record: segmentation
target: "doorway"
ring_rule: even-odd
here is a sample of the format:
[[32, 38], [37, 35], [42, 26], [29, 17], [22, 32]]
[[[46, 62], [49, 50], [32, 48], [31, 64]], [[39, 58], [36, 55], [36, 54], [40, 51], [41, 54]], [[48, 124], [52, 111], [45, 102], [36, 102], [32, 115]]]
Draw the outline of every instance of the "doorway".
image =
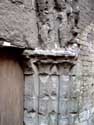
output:
[[14, 48], [12, 52], [11, 49], [3, 49], [3, 47], [0, 51], [0, 125], [23, 125], [23, 97], [24, 93], [23, 95], [24, 89], [24, 78], [23, 71], [20, 65], [17, 55], [17, 53], [15, 53]]

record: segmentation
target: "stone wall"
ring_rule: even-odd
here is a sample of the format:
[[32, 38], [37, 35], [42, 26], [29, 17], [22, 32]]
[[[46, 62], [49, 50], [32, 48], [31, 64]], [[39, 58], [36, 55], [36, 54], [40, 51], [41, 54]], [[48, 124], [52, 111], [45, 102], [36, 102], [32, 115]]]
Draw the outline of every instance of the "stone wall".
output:
[[0, 45], [4, 44], [5, 45], [10, 45], [10, 44], [15, 46], [20, 47], [34, 48], [38, 46], [38, 31], [36, 21], [37, 21], [36, 16], [34, 2], [31, 0], [0, 0]]
[[68, 1], [53, 0], [49, 1], [45, 0], [36, 0], [36, 8], [38, 32], [38, 41], [40, 45], [39, 47], [34, 50], [27, 50], [23, 53], [30, 59], [29, 62], [29, 67], [32, 69], [25, 72], [25, 100], [24, 121], [25, 125], [43, 125], [57, 125], [55, 124], [62, 125], [71, 125], [75, 124], [75, 120], [78, 115], [78, 106], [79, 108], [78, 101], [78, 97], [72, 97], [73, 83], [71, 72], [71, 71], [77, 60], [79, 53], [80, 49], [79, 48], [79, 44], [77, 40], [77, 37], [80, 31], [79, 26], [78, 28], [79, 16], [79, 5], [78, 1], [72, 1], [68, 0]]
[[80, 18], [79, 23], [80, 33], [77, 39], [78, 39], [80, 46], [80, 53], [79, 58], [77, 64], [74, 68], [72, 74], [73, 72], [73, 78], [74, 80], [73, 85], [75, 89], [74, 89], [77, 94], [79, 108], [78, 112], [78, 116], [75, 124], [80, 125], [93, 125], [94, 123], [94, 100], [93, 102], [94, 94], [94, 88], [93, 84], [94, 78], [94, 44], [94, 10], [94, 2], [91, 0], [81, 0], [80, 2], [79, 0], [80, 12]]
[[[67, 53], [54, 51], [54, 52], [47, 51], [41, 50], [39, 54], [39, 50], [36, 51], [32, 51], [31, 54], [29, 53], [31, 58], [29, 63], [31, 64], [31, 70], [25, 72], [25, 83], [26, 81], [25, 88], [25, 105], [24, 116], [24, 121], [26, 125], [43, 124], [47, 125], [49, 124], [54, 125], [58, 124], [59, 125], [65, 124], [65, 125], [73, 123], [71, 114], [73, 113], [71, 112], [76, 112], [75, 108], [73, 107], [74, 105], [74, 101], [76, 100], [71, 100], [71, 96], [70, 96], [72, 91], [71, 88], [72, 84], [71, 75], [70, 73], [71, 69], [75, 63], [76, 61], [74, 53], [73, 55], [67, 52]], [[44, 54], [45, 52], [45, 56]], [[59, 53], [59, 57], [58, 55]]]
[[24, 124], [27, 125], [56, 125], [54, 124], [63, 125], [94, 125], [94, 100], [94, 85], [93, 81], [94, 69], [94, 36], [94, 1], [92, 0], [0, 0], [0, 45], [7, 46], [11, 47], [24, 48], [25, 50], [23, 54], [26, 58], [25, 77], [25, 84], [24, 107]]

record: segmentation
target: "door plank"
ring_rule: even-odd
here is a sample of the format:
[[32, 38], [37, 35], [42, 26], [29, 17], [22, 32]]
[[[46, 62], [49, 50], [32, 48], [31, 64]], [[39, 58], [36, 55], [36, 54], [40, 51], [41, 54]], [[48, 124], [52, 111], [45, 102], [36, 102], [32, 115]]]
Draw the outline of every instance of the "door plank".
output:
[[5, 55], [3, 56], [0, 55], [0, 125], [22, 125], [23, 123], [23, 93], [24, 83], [23, 85], [24, 81], [23, 72], [20, 66], [16, 60], [11, 57], [6, 57]]

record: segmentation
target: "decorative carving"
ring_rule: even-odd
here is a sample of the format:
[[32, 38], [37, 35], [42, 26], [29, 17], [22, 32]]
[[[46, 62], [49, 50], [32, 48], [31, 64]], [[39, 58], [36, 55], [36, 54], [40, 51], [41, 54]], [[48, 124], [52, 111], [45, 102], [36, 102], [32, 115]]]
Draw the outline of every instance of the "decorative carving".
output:
[[54, 0], [55, 2], [55, 7], [58, 11], [62, 11], [66, 8], [66, 4], [65, 0]]
[[46, 116], [42, 115], [39, 115], [39, 125], [43, 125], [41, 124], [46, 125], [48, 125], [48, 121], [49, 121], [47, 114]]
[[69, 98], [70, 90], [69, 92], [70, 89], [69, 80], [68, 76], [63, 76], [65, 75], [61, 76], [60, 77], [60, 97], [65, 98]]
[[44, 49], [46, 47], [47, 49], [56, 48], [60, 47], [61, 48], [66, 46], [67, 42], [74, 42], [75, 37], [78, 35], [79, 31], [78, 25], [79, 17], [79, 7], [78, 0], [50, 0], [52, 1], [44, 0], [37, 0], [37, 11], [39, 19], [38, 23], [39, 31], [39, 36], [41, 45]]
[[58, 69], [57, 65], [52, 65], [51, 69], [50, 69], [52, 73], [53, 74], [58, 75]]
[[[69, 75], [69, 71], [71, 66], [70, 65], [60, 64], [45, 63], [42, 62], [42, 63], [37, 62], [31, 66], [36, 67], [33, 71], [35, 71], [32, 75], [32, 77], [28, 77], [27, 79], [32, 79], [32, 80], [27, 81], [28, 87], [27, 89], [31, 90], [27, 92], [30, 92], [28, 93], [25, 94], [27, 95], [26, 97], [31, 99], [28, 99], [27, 103], [29, 104], [25, 105], [25, 109], [28, 113], [26, 114], [29, 114], [29, 111], [32, 115], [31, 117], [30, 115], [31, 122], [30, 122], [31, 124], [36, 121], [32, 121], [33, 117], [33, 116], [37, 116], [32, 114], [37, 114], [38, 124], [43, 124], [48, 125], [48, 124], [52, 125], [56, 125], [58, 122], [58, 125], [62, 123], [68, 122], [68, 119], [65, 119], [65, 121], [62, 121], [62, 118], [69, 115], [69, 111], [72, 111], [67, 108], [69, 108], [70, 100], [70, 85], [71, 87], [70, 80], [71, 80]], [[37, 89], [35, 89], [36, 87], [35, 85], [36, 83], [34, 79], [37, 79], [38, 81], [37, 85]], [[37, 76], [35, 77], [34, 78], [34, 74], [37, 74]], [[32, 95], [29, 97], [29, 93]], [[30, 105], [31, 107], [27, 106]], [[64, 70], [63, 71], [63, 72], [60, 71]], [[32, 82], [30, 83], [29, 81], [30, 81]], [[32, 84], [31, 85], [31, 86], [28, 85]], [[37, 70], [35, 70], [36, 68]], [[37, 71], [37, 73], [35, 72]], [[37, 91], [39, 92], [36, 92]], [[28, 110], [29, 109], [31, 110]], [[34, 118], [35, 120], [35, 117]]]
[[49, 118], [49, 123], [47, 124], [52, 125], [57, 125], [57, 115], [54, 111], [50, 113]]
[[39, 114], [44, 115], [48, 114], [49, 113], [48, 110], [49, 101], [49, 97], [45, 95], [44, 97], [40, 97], [39, 100]]
[[15, 4], [23, 4], [24, 0], [8, 0]]
[[59, 121], [58, 125], [69, 125], [69, 120], [67, 116], [65, 116], [59, 115]]
[[49, 75], [41, 75], [39, 76], [40, 82], [39, 88], [40, 86], [39, 90], [40, 89], [39, 97], [49, 96], [48, 95], [49, 93], [47, 87], [49, 80]]
[[66, 98], [62, 98], [62, 96], [59, 100], [59, 113], [63, 116], [69, 115], [68, 114], [68, 106], [69, 100]]

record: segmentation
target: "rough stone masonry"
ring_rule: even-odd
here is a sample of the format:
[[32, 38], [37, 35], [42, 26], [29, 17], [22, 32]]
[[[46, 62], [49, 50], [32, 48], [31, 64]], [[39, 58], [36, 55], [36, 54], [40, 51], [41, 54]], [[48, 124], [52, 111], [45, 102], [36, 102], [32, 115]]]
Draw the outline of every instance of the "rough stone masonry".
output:
[[26, 65], [24, 69], [25, 80], [24, 103], [24, 118], [23, 123], [26, 125], [94, 125], [94, 0], [0, 0], [0, 45], [3, 46], [15, 47], [20, 48], [24, 48], [23, 54], [25, 57], [25, 61]]

